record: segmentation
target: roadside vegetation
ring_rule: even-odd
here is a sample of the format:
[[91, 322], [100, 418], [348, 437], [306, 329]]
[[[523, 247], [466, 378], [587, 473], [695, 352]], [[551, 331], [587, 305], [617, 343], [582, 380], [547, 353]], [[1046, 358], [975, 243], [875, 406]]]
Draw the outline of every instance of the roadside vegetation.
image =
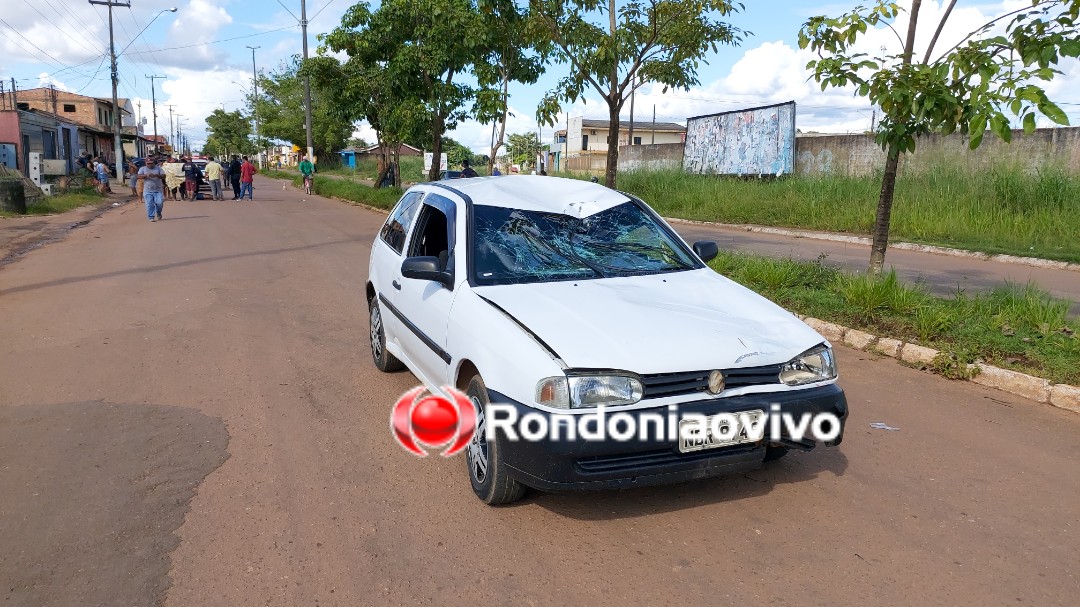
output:
[[799, 314], [838, 323], [884, 337], [890, 337], [938, 349], [941, 353], [931, 368], [950, 378], [969, 377], [967, 365], [979, 361], [1039, 376], [1056, 383], [1080, 384], [1080, 322], [1068, 316], [1070, 302], [1055, 299], [1032, 285], [1009, 284], [984, 293], [959, 293], [947, 298], [932, 296], [921, 286], [901, 283], [893, 272], [875, 276], [850, 274], [825, 265], [823, 257], [814, 262], [776, 259], [723, 251], [710, 265], [719, 272]]
[[[101, 195], [91, 186], [71, 188], [66, 192], [52, 196], [45, 196], [33, 201], [28, 201], [26, 215], [44, 215], [62, 213], [83, 206], [101, 203], [105, 201], [105, 197]], [[21, 216], [14, 213], [0, 212], [0, 216], [7, 217]]]
[[[1061, 168], [1050, 167], [1031, 172], [1020, 167], [1001, 166], [977, 172], [941, 162], [919, 173], [904, 173], [897, 179], [891, 229], [891, 239], [972, 250], [1075, 262], [1080, 262], [1080, 215], [1075, 202], [1080, 199], [1080, 178]], [[621, 173], [620, 189], [638, 195], [665, 216], [713, 222], [763, 225], [847, 233], [862, 236], [869, 236], [874, 226], [876, 198], [882, 176], [850, 177], [837, 175], [797, 176], [779, 179], [741, 179], [688, 175], [677, 170], [663, 171], [629, 171]]]
[[[314, 194], [354, 202], [382, 209], [389, 210], [401, 196], [402, 192], [401, 188], [388, 188], [376, 189], [367, 184], [347, 179], [321, 178], [315, 177], [314, 184]], [[297, 172], [291, 171], [287, 172], [273, 170], [269, 170], [262, 173], [266, 178], [287, 180], [299, 189], [303, 188], [302, 178]]]

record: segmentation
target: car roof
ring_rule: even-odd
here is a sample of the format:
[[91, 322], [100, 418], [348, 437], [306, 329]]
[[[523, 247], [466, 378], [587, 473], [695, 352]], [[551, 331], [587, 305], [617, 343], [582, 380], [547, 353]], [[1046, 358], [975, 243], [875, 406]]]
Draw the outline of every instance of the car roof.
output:
[[451, 182], [440, 182], [441, 186], [450, 188], [469, 197], [473, 204], [561, 214], [584, 217], [629, 201], [628, 196], [599, 184], [577, 179], [532, 175], [499, 176], [458, 179]]

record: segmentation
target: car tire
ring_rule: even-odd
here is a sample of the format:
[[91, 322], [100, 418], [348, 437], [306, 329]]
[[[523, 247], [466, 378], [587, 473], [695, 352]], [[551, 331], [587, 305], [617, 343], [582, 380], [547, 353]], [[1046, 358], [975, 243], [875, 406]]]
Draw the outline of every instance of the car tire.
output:
[[485, 436], [484, 413], [489, 400], [486, 387], [480, 375], [474, 375], [469, 382], [466, 394], [477, 410], [477, 426], [473, 439], [466, 448], [466, 455], [465, 459], [471, 485], [474, 492], [484, 503], [494, 506], [508, 504], [519, 500], [525, 495], [526, 487], [509, 475], [500, 452], [499, 440], [488, 442]]
[[763, 462], [771, 462], [780, 459], [789, 453], [789, 448], [780, 446], [767, 446]]
[[385, 331], [382, 321], [381, 310], [376, 298], [373, 297], [369, 302], [369, 332], [373, 362], [380, 371], [389, 373], [404, 369], [404, 364], [397, 358], [387, 351]]

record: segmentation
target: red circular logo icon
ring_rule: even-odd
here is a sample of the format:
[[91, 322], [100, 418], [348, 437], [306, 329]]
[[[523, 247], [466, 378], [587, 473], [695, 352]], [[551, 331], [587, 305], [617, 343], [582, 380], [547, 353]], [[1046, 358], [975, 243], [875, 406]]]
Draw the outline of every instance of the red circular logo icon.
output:
[[391, 428], [396, 439], [405, 449], [421, 457], [429, 455], [419, 444], [435, 447], [449, 445], [442, 455], [449, 457], [461, 451], [471, 439], [476, 427], [476, 413], [470, 399], [458, 390], [445, 386], [441, 389], [452, 398], [431, 394], [421, 397], [426, 389], [418, 387], [406, 392], [394, 405], [391, 416]]

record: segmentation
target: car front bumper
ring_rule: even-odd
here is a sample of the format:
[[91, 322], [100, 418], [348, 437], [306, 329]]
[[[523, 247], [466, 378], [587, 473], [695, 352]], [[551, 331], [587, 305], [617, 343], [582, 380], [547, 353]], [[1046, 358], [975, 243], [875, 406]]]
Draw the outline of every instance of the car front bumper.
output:
[[[622, 488], [681, 482], [748, 471], [762, 467], [767, 445], [773, 445], [805, 450], [813, 449], [816, 443], [808, 438], [796, 443], [785, 436], [779, 441], [771, 441], [767, 433], [761, 441], [680, 454], [676, 440], [646, 439], [634, 438], [628, 441], [567, 439], [564, 432], [562, 440], [552, 440], [547, 437], [537, 441], [499, 439], [498, 446], [511, 475], [527, 486], [548, 491]], [[848, 412], [845, 394], [837, 384], [786, 392], [742, 395], [717, 400], [683, 403], [674, 408], [676, 419], [691, 414], [712, 415], [754, 410], [775, 411], [772, 406], [779, 406], [779, 413], [791, 413], [797, 419], [801, 414], [834, 413], [840, 420], [840, 434], [829, 445], [840, 445]], [[510, 405], [517, 409], [519, 420], [527, 413], [546, 415], [550, 427], [552, 418], [566, 416], [541, 412], [489, 390], [490, 402]], [[638, 422], [644, 412], [669, 414], [668, 407], [624, 411]]]

